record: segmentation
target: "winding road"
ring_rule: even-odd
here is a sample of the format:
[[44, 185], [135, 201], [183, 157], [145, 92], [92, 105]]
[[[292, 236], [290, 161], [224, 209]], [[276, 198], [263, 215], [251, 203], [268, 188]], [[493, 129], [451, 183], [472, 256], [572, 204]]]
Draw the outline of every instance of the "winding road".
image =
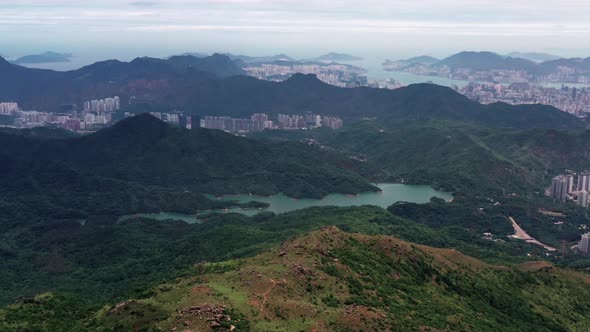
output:
[[509, 219], [512, 223], [513, 227], [515, 231], [515, 235], [510, 236], [516, 239], [524, 240], [525, 242], [541, 246], [545, 248], [546, 250], [551, 251], [557, 251], [557, 249], [548, 245], [544, 244], [532, 237], [527, 233], [518, 225], [513, 217], [509, 217]]

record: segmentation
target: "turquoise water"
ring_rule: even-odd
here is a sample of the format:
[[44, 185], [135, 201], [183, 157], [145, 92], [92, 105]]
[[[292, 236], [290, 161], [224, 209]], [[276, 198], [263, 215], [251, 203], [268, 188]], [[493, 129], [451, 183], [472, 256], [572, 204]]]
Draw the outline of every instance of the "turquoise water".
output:
[[345, 207], [350, 206], [373, 205], [386, 208], [396, 202], [403, 201], [418, 203], [426, 203], [433, 197], [438, 197], [447, 200], [452, 199], [452, 195], [436, 190], [429, 186], [396, 184], [376, 184], [383, 191], [363, 193], [355, 196], [351, 196], [340, 194], [331, 194], [321, 199], [294, 199], [281, 194], [269, 197], [263, 197], [247, 195], [228, 196], [224, 196], [218, 199], [226, 201], [237, 201], [243, 203], [251, 201], [257, 201], [270, 204], [269, 208], [256, 210], [230, 209], [230, 211], [242, 213], [250, 215], [255, 214], [261, 211], [270, 211], [278, 214], [316, 206], [332, 206]]
[[[449, 201], [454, 197], [451, 194], [436, 190], [429, 186], [423, 185], [387, 184], [376, 184], [383, 191], [364, 193], [354, 196], [339, 194], [331, 194], [321, 199], [296, 199], [288, 197], [282, 194], [268, 197], [248, 195], [232, 195], [215, 198], [211, 198], [224, 201], [237, 201], [241, 203], [246, 203], [252, 201], [264, 202], [269, 204], [269, 208], [259, 209], [247, 209], [235, 208], [216, 212], [239, 213], [250, 216], [257, 214], [264, 211], [273, 212], [277, 214], [285, 213], [310, 207], [325, 206], [332, 206], [345, 207], [350, 206], [373, 205], [386, 208], [396, 202], [403, 201], [418, 203], [426, 203], [433, 197], [437, 197]], [[165, 220], [169, 219], [180, 220], [190, 223], [195, 223], [199, 222], [195, 215], [189, 215], [163, 212], [156, 214], [139, 214], [122, 217], [118, 220], [122, 221], [137, 217], [149, 218], [159, 220]], [[202, 212], [201, 217], [212, 212]]]
[[190, 224], [199, 223], [200, 222], [195, 215], [190, 215], [177, 213], [159, 212], [161, 213], [145, 214], [137, 214], [124, 216], [119, 218], [119, 221], [123, 221], [135, 218], [145, 218], [163, 221], [166, 220], [178, 220], [183, 221]]

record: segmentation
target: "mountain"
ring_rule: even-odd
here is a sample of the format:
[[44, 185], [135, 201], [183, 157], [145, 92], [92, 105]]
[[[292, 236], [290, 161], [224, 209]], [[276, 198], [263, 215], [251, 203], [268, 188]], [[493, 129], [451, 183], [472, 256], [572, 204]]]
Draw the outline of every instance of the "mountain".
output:
[[532, 61], [518, 58], [504, 57], [498, 54], [490, 52], [462, 52], [444, 59], [433, 65], [438, 67], [445, 66], [453, 68], [465, 68], [475, 70], [489, 70], [493, 69], [514, 70], [524, 70], [528, 72], [535, 72], [537, 68], [537, 64]]
[[322, 83], [315, 76], [296, 74], [284, 82], [279, 83], [259, 80], [244, 76], [226, 76], [240, 72], [235, 63], [220, 54], [201, 59], [189, 56], [174, 57], [168, 60], [148, 58], [139, 58], [127, 63], [114, 60], [101, 62], [70, 72], [30, 69], [0, 62], [0, 100], [16, 100], [25, 108], [46, 109], [58, 109], [65, 103], [77, 104], [92, 98], [118, 95], [124, 100], [131, 98], [138, 104], [164, 105], [197, 116], [216, 115], [246, 117], [258, 112], [267, 113], [272, 116], [279, 114], [302, 114], [308, 111], [318, 114], [340, 116], [349, 122], [373, 116], [388, 121], [404, 121], [410, 119], [445, 119], [470, 122], [491, 127], [507, 127], [574, 128], [584, 126], [580, 120], [555, 108], [538, 105], [512, 106], [504, 104], [484, 105], [476, 103], [448, 88], [427, 84], [419, 84], [395, 90], [364, 88], [340, 88]]
[[204, 58], [210, 56], [210, 54], [197, 52], [187, 52], [179, 55], [182, 56], [193, 56], [199, 58]]
[[330, 52], [332, 53], [325, 54], [315, 58], [310, 59], [310, 61], [327, 62], [344, 62], [359, 61], [363, 59], [363, 58], [347, 54]]
[[540, 64], [541, 68], [544, 73], [552, 73], [557, 71], [561, 68], [564, 67], [568, 68], [573, 71], [586, 75], [590, 72], [590, 57], [586, 58], [578, 58], [560, 59], [551, 61], [547, 61]]
[[65, 62], [69, 62], [73, 54], [64, 53], [46, 52], [41, 54], [35, 55], [27, 55], [19, 58], [13, 61], [13, 63], [18, 64], [31, 64], [52, 63]]
[[424, 56], [413, 57], [408, 59], [398, 60], [395, 61], [387, 59], [382, 65], [388, 70], [403, 70], [409, 67], [422, 66], [429, 66], [436, 63], [440, 61], [440, 60], [433, 57], [424, 55]]
[[213, 54], [215, 55], [204, 57], [198, 57], [190, 55], [176, 56], [170, 57], [167, 62], [182, 68], [193, 68], [200, 71], [214, 73], [221, 77], [226, 77], [238, 75], [245, 75], [246, 73], [237, 63], [226, 56], [219, 54]]
[[147, 185], [201, 193], [226, 194], [251, 193], [269, 195], [282, 192], [291, 197], [319, 198], [331, 193], [355, 194], [360, 192], [377, 190], [364, 179], [345, 168], [355, 168], [354, 163], [333, 153], [325, 152], [297, 143], [287, 143], [279, 144], [252, 140], [231, 135], [216, 130], [196, 129], [191, 131], [170, 126], [148, 114], [143, 114], [120, 122], [115, 125], [88, 136], [57, 141], [53, 140], [34, 141], [22, 139], [18, 136], [4, 138], [15, 143], [0, 152], [8, 158], [2, 178], [35, 176], [48, 165], [62, 166], [89, 177], [96, 176]]
[[536, 82], [543, 83], [552, 82], [577, 83], [587, 81], [590, 76], [590, 58], [585, 59], [579, 58], [564, 59], [557, 57], [557, 59], [547, 55], [534, 53], [528, 54], [512, 53], [513, 56], [505, 56], [491, 52], [471, 52], [465, 51], [453, 55], [439, 61], [431, 58], [416, 60], [412, 59], [395, 61], [387, 60], [383, 63], [385, 69], [391, 71], [404, 71], [420, 75], [451, 77], [464, 80], [471, 80], [478, 79], [493, 82], [499, 80], [503, 83], [513, 83], [515, 78], [510, 75], [503, 77], [494, 71], [516, 71], [523, 72], [527, 77], [520, 76], [520, 79], [526, 78], [531, 84]]
[[261, 56], [257, 57], [242, 55], [235, 55], [228, 53], [223, 54], [227, 56], [231, 59], [243, 61], [245, 63], [262, 63], [278, 61], [298, 61], [284, 54], [280, 54], [271, 56]]
[[394, 90], [364, 88], [348, 89], [331, 86], [321, 82], [315, 76], [296, 74], [286, 81], [281, 83], [262, 81], [247, 77], [232, 77], [210, 84], [206, 82], [194, 89], [194, 93], [186, 102], [194, 113], [200, 115], [225, 115], [239, 117], [247, 116], [255, 112], [267, 113], [271, 115], [301, 113], [308, 111], [313, 113], [339, 116], [349, 121], [376, 117], [384, 121], [403, 121], [411, 119], [450, 119], [470, 122], [493, 127], [513, 127], [578, 128], [584, 126], [580, 120], [555, 108], [540, 105], [512, 106], [504, 104], [482, 105], [471, 100], [449, 88], [428, 84], [418, 84]]
[[410, 63], [429, 64], [431, 64], [440, 61], [439, 59], [429, 56], [417, 56], [419, 57], [415, 57], [404, 60], [401, 60]]
[[519, 58], [530, 60], [539, 63], [547, 61], [557, 60], [563, 58], [563, 57], [551, 54], [534, 52], [512, 52], [508, 54], [507, 53], [506, 57]]
[[[371, 331], [391, 329], [402, 331], [426, 330], [473, 331], [529, 331], [533, 325], [536, 331], [570, 331], [590, 324], [585, 308], [590, 305], [587, 275], [559, 269], [545, 262], [532, 262], [512, 267], [491, 265], [455, 251], [416, 245], [388, 236], [373, 236], [345, 233], [335, 227], [328, 227], [285, 242], [280, 246], [250, 258], [218, 263], [199, 263], [185, 276], [153, 289], [146, 298], [134, 299], [107, 306], [91, 319], [91, 326], [99, 326], [106, 330], [180, 330], [205, 331], [211, 329], [223, 331], [302, 330], [344, 330]], [[28, 310], [49, 310], [52, 304], [40, 296], [37, 301], [20, 303], [20, 308]]]
[[102, 61], [79, 69], [65, 72], [27, 68], [11, 64], [0, 58], [0, 100], [14, 100], [20, 103], [25, 108], [43, 110], [59, 110], [62, 104], [80, 104], [86, 100], [117, 95], [128, 98], [132, 96], [140, 100], [154, 101], [163, 102], [162, 98], [166, 95], [165, 89], [175, 84], [186, 85], [199, 80], [243, 74], [239, 66], [228, 58], [217, 54], [210, 57], [198, 58], [190, 56], [176, 57], [166, 60], [151, 58], [137, 58], [130, 62], [123, 62], [115, 60]]

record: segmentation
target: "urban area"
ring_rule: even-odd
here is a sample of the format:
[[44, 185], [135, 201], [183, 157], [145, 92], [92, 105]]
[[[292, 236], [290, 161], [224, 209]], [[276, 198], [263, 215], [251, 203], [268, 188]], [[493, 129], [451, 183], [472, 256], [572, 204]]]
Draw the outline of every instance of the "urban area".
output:
[[272, 121], [267, 114], [262, 113], [254, 114], [249, 118], [242, 118], [220, 117], [206, 116], [200, 122], [201, 128], [217, 129], [235, 133], [258, 132], [267, 129], [281, 129], [285, 130], [300, 129], [308, 129], [322, 127], [326, 127], [334, 129], [339, 129], [343, 127], [343, 122], [339, 117], [322, 116], [308, 112], [305, 116], [297, 115], [292, 115], [278, 114], [276, 121]]
[[[546, 193], [554, 199], [561, 202], [572, 201], [584, 208], [588, 208], [589, 204], [590, 178], [590, 172], [585, 171], [578, 174], [570, 174], [560, 175], [553, 178], [551, 186]], [[574, 248], [585, 254], [590, 254], [590, 233], [585, 233], [582, 237], [578, 245]]]
[[[116, 122], [115, 115], [121, 108], [120, 97], [112, 97], [103, 99], [84, 102], [82, 111], [77, 111], [75, 105], [68, 106], [68, 109], [60, 113], [54, 113], [34, 111], [24, 111], [20, 109], [18, 104], [13, 102], [6, 102], [0, 103], [0, 112], [1, 126], [17, 128], [56, 127], [79, 133], [91, 133]], [[267, 114], [259, 113], [244, 119], [223, 116], [219, 117], [207, 116], [201, 119], [200, 127], [210, 129], [218, 129], [233, 133], [259, 132], [266, 129], [279, 129], [283, 130], [302, 129], [308, 129], [320, 127], [326, 127], [339, 130], [343, 125], [342, 118], [313, 114], [308, 112], [304, 115], [289, 115], [279, 114], [274, 122]], [[182, 125], [188, 129], [192, 129], [192, 116], [185, 116], [180, 112], [172, 113], [150, 112], [151, 115], [165, 122], [177, 125]], [[134, 113], [124, 112], [123, 117], [132, 117]]]
[[330, 63], [328, 64], [318, 63], [280, 62], [273, 63], [253, 64], [243, 69], [250, 75], [259, 79], [274, 81], [284, 81], [296, 73], [307, 74], [315, 74], [320, 81], [336, 86], [350, 88], [364, 86], [368, 86], [368, 80], [365, 74], [366, 70], [359, 67], [344, 64]]
[[18, 128], [30, 128], [46, 126], [60, 127], [75, 132], [92, 132], [104, 127], [113, 121], [113, 116], [121, 107], [120, 98], [116, 96], [115, 97], [96, 100], [92, 100], [84, 102], [82, 111], [78, 111], [76, 105], [66, 105], [61, 113], [42, 112], [33, 110], [27, 111], [21, 109], [17, 103], [11, 102], [6, 102], [0, 103], [0, 116], [2, 116], [2, 125]]
[[463, 87], [454, 86], [455, 90], [471, 99], [484, 104], [489, 104], [497, 102], [502, 102], [510, 104], [543, 104], [553, 106], [563, 111], [580, 117], [585, 116], [590, 112], [590, 88], [582, 88], [563, 86], [561, 88], [545, 87], [535, 85], [527, 83], [513, 83], [509, 85], [494, 83], [478, 83], [472, 82]]

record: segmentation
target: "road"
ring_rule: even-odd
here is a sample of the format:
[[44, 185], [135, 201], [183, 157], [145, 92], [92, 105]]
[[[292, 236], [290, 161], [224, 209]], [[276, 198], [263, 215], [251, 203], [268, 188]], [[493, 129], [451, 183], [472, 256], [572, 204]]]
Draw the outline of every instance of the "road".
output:
[[515, 233], [512, 237], [518, 239], [523, 240], [528, 243], [535, 244], [544, 247], [546, 250], [551, 251], [557, 251], [557, 249], [548, 245], [544, 244], [532, 237], [527, 233], [518, 225], [513, 217], [509, 217], [509, 218], [512, 223]]

